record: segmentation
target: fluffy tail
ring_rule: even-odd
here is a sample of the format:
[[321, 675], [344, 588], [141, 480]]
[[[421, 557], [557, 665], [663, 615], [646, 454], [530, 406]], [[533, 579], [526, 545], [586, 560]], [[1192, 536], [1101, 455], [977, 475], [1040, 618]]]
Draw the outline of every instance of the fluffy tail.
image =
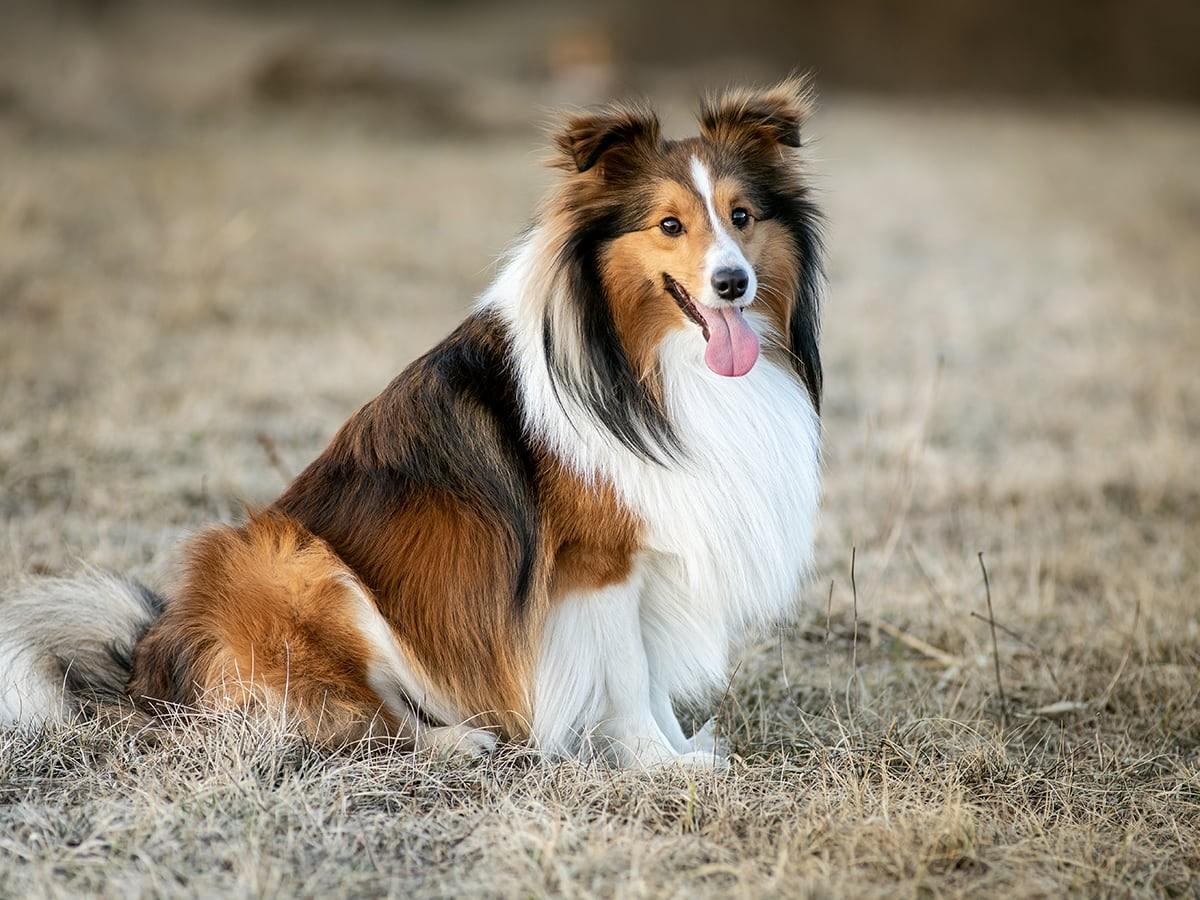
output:
[[131, 671], [133, 645], [163, 610], [162, 597], [136, 581], [92, 571], [80, 578], [41, 578], [24, 581], [0, 595], [0, 725], [37, 724], [67, 721], [89, 705], [124, 700]]

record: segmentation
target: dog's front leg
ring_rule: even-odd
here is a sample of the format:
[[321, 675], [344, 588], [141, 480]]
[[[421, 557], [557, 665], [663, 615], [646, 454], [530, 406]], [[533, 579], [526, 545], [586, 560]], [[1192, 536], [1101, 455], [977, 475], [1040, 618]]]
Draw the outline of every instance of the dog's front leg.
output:
[[713, 755], [684, 753], [687, 743], [665, 693], [653, 688], [640, 611], [646, 580], [638, 565], [626, 581], [594, 590], [573, 592], [559, 599], [550, 614], [544, 631], [535, 689], [534, 739], [538, 746], [550, 753], [588, 757], [595, 751], [621, 766], [643, 768], [673, 764], [713, 766]]

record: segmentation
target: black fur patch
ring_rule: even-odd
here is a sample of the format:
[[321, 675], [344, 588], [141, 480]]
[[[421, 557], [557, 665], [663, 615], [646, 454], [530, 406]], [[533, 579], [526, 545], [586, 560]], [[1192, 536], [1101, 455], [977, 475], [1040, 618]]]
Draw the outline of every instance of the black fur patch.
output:
[[786, 227], [795, 243], [800, 274], [796, 298], [789, 325], [789, 341], [793, 364], [808, 390], [816, 413], [820, 413], [823, 388], [823, 372], [819, 349], [820, 309], [820, 295], [824, 279], [822, 241], [820, 231], [821, 216], [815, 205], [806, 198], [785, 198], [775, 206], [775, 217]]
[[[635, 372], [617, 331], [600, 273], [600, 254], [605, 244], [641, 223], [637, 209], [626, 205], [586, 215], [565, 242], [559, 257], [568, 298], [575, 308], [580, 334], [560, 336], [554, 333], [549, 316], [544, 323], [544, 344], [552, 385], [556, 394], [562, 389], [587, 408], [627, 448], [643, 458], [663, 464], [677, 457], [682, 447], [664, 409]], [[559, 339], [576, 343], [585, 362], [583, 373], [573, 373], [556, 350]]]
[[109, 642], [105, 649], [109, 658], [116, 670], [122, 673], [124, 680], [119, 691], [123, 697], [127, 683], [133, 674], [133, 656], [134, 648], [151, 626], [165, 611], [166, 601], [164, 597], [140, 582], [131, 579], [129, 583], [145, 610], [147, 616], [138, 629], [128, 640], [117, 640]]
[[119, 703], [128, 699], [126, 690], [133, 671], [133, 653], [134, 647], [165, 608], [165, 598], [134, 579], [125, 579], [128, 589], [144, 608], [145, 616], [134, 631], [127, 636], [110, 641], [102, 647], [103, 656], [98, 658], [94, 653], [79, 654], [70, 658], [57, 654], [50, 654], [67, 692], [81, 701], [94, 704]]
[[417, 498], [433, 495], [448, 497], [508, 529], [517, 556], [510, 589], [516, 609], [522, 612], [530, 594], [539, 530], [537, 507], [537, 457], [524, 429], [507, 333], [493, 313], [480, 313], [468, 319], [443, 342], [404, 371], [382, 394], [354, 415], [325, 452], [302, 473], [275, 505], [326, 541], [362, 577], [371, 590], [381, 594], [383, 586], [372, 578], [378, 551], [374, 536]]

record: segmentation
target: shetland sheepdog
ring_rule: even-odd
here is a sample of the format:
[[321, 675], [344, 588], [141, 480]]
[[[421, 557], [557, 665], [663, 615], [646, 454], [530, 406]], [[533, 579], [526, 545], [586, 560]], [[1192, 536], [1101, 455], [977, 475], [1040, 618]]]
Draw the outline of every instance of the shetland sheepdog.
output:
[[238, 525], [211, 526], [184, 545], [175, 584], [162, 594], [116, 576], [31, 580], [9, 590], [0, 607], [0, 722], [50, 722], [120, 704], [149, 720], [171, 707], [281, 711], [311, 739], [327, 745], [383, 736], [413, 747], [484, 753], [498, 740], [525, 743], [549, 755], [606, 759], [619, 766], [726, 765], [712, 728], [685, 734], [674, 703], [704, 701], [724, 686], [738, 641], [791, 613], [809, 568], [820, 488], [818, 301], [823, 278], [818, 214], [802, 171], [801, 130], [811, 105], [807, 82], [793, 78], [769, 89], [731, 91], [701, 104], [698, 137], [666, 140], [654, 113], [641, 105], [616, 104], [566, 117], [552, 140], [558, 177], [538, 213], [466, 320], [351, 418], [274, 504]]

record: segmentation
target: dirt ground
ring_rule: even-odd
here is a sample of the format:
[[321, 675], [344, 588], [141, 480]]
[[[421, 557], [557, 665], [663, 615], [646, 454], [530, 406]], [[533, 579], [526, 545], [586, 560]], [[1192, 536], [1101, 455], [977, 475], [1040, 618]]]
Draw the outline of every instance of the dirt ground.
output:
[[[1200, 114], [1170, 107], [969, 104], [827, 94], [809, 133], [812, 174], [828, 216], [829, 286], [824, 316], [826, 488], [815, 576], [796, 623], [746, 648], [716, 712], [739, 757], [728, 776], [638, 775], [533, 763], [515, 750], [467, 767], [403, 754], [314, 752], [281, 729], [209, 718], [147, 738], [89, 725], [36, 735], [0, 732], [0, 896], [917, 896], [1197, 896], [1200, 881]], [[456, 80], [435, 31], [361, 31], [356, 47], [410, 40], [409, 68], [311, 45], [271, 23], [232, 24], [215, 17], [150, 42], [136, 21], [107, 32], [33, 25], [0, 41], [0, 577], [74, 570], [84, 561], [162, 583], [174, 544], [193, 528], [273, 498], [355, 408], [461, 318], [547, 183], [537, 125], [553, 102], [608, 84], [586, 66], [547, 87], [518, 71], [470, 86]], [[677, 132], [700, 85], [665, 76], [650, 91]], [[979, 552], [987, 566], [997, 632], [1000, 699]]]

